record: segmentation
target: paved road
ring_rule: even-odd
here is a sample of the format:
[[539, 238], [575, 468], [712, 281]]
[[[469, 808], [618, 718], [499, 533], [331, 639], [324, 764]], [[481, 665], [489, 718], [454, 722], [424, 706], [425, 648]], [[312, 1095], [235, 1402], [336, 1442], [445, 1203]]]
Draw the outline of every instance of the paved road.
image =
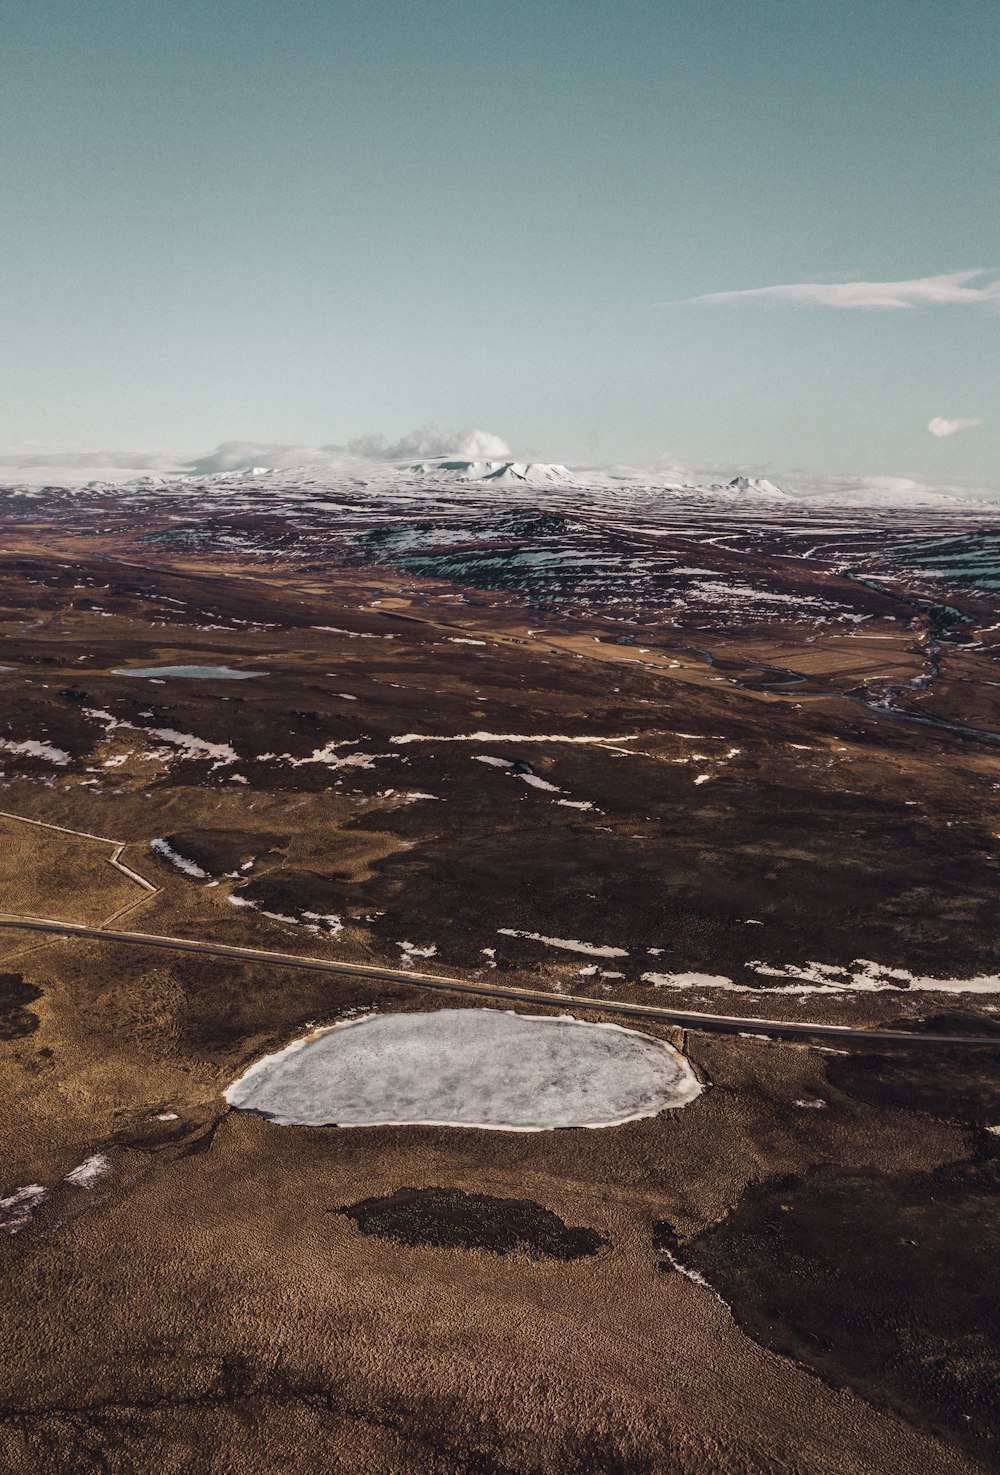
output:
[[96, 927], [50, 919], [0, 915], [0, 929], [25, 930], [130, 945], [145, 946], [271, 965], [363, 977], [394, 983], [549, 1007], [656, 1020], [692, 1029], [712, 1032], [763, 1035], [776, 1038], [814, 1038], [908, 1046], [943, 1045], [1000, 1048], [1000, 1036], [916, 1033], [895, 1030], [858, 1028], [829, 1024], [710, 1014], [658, 1006], [560, 994], [463, 980], [419, 972], [218, 943]]

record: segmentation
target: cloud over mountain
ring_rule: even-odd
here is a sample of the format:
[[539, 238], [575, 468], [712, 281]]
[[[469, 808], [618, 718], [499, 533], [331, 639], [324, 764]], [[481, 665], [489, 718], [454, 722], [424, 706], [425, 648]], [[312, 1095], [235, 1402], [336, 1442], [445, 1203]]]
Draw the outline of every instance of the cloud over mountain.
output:
[[429, 425], [413, 431], [396, 442], [390, 444], [384, 435], [364, 435], [349, 442], [346, 448], [351, 454], [381, 460], [392, 460], [408, 458], [429, 458], [453, 456], [473, 460], [490, 460], [510, 457], [512, 453], [509, 445], [500, 435], [477, 428], [443, 431], [435, 426]]
[[187, 469], [199, 475], [245, 470], [257, 465], [280, 470], [303, 465], [340, 465], [349, 456], [378, 461], [390, 461], [454, 456], [474, 460], [506, 459], [512, 455], [509, 444], [500, 435], [477, 428], [443, 431], [434, 426], [423, 426], [392, 443], [382, 434], [369, 434], [350, 440], [347, 445], [329, 444], [318, 447], [245, 441], [226, 442], [192, 462]]

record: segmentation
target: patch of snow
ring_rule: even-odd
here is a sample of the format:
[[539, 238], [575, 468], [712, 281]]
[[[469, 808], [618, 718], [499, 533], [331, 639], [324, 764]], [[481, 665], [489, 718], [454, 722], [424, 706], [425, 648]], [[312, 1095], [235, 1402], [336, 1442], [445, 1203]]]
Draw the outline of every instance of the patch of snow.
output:
[[436, 956], [437, 952], [436, 945], [431, 944], [423, 947], [418, 946], [408, 941], [404, 941], [396, 943], [401, 952], [401, 963], [404, 968], [412, 968], [414, 958], [430, 958]]
[[213, 743], [207, 740], [169, 728], [150, 729], [153, 735], [179, 749], [182, 757], [192, 760], [202, 760], [213, 759], [218, 764], [225, 764], [238, 761], [238, 755], [230, 745], [223, 743]]
[[[313, 763], [322, 764], [333, 770], [349, 768], [366, 769], [373, 769], [377, 760], [386, 760], [398, 758], [397, 754], [381, 753], [372, 754], [357, 752], [338, 757], [337, 748], [356, 746], [358, 740], [347, 740], [341, 741], [331, 740], [322, 747], [316, 749], [308, 756], [296, 759], [289, 754], [282, 755], [282, 760], [294, 768]], [[272, 754], [261, 755], [261, 761], [277, 756]]]
[[944, 979], [915, 975], [907, 970], [888, 967], [869, 960], [856, 959], [848, 969], [812, 962], [799, 966], [774, 967], [760, 962], [748, 963], [749, 967], [762, 976], [802, 980], [805, 986], [784, 990], [789, 992], [904, 991], [955, 993], [1000, 993], [1000, 975], [980, 975], [965, 979]]
[[301, 915], [310, 925], [307, 929], [315, 933], [324, 933], [330, 936], [336, 936], [343, 931], [344, 924], [338, 914], [322, 914], [309, 910], [304, 910]]
[[65, 766], [70, 760], [70, 755], [64, 750], [46, 742], [34, 740], [17, 741], [0, 738], [0, 749], [17, 755], [39, 758], [59, 766]]
[[740, 984], [727, 977], [692, 973], [645, 973], [641, 980], [657, 987], [707, 987], [740, 993], [775, 994], [802, 996], [817, 994], [845, 994], [853, 992], [911, 992], [987, 994], [1000, 993], [1000, 975], [981, 975], [966, 979], [941, 979], [915, 975], [904, 969], [895, 969], [868, 960], [856, 959], [849, 968], [812, 962], [801, 965], [776, 966], [760, 962], [748, 962], [745, 967], [762, 977], [791, 981], [772, 985]]
[[198, 879], [208, 879], [208, 873], [195, 863], [172, 848], [167, 840], [163, 837], [154, 839], [150, 843], [150, 847], [154, 852], [191, 877]]
[[27, 1225], [34, 1214], [49, 1195], [49, 1191], [42, 1185], [35, 1183], [18, 1188], [9, 1195], [0, 1199], [0, 1231], [13, 1236]]
[[[517, 778], [526, 784], [540, 790], [558, 794], [563, 792], [559, 786], [553, 784], [530, 771], [525, 771], [526, 766], [504, 758], [482, 755], [477, 755], [474, 760], [510, 772], [512, 776]], [[593, 807], [588, 804], [575, 804], [574, 807]]]
[[[650, 983], [655, 987], [685, 988], [702, 987], [724, 988], [732, 986], [731, 980], [724, 976], [711, 975], [693, 972], [683, 973], [663, 973], [648, 972], [642, 975], [642, 981]], [[658, 953], [663, 950], [648, 949], [650, 953]]]
[[662, 1248], [657, 1252], [664, 1257], [677, 1272], [694, 1284], [709, 1291], [727, 1310], [731, 1309], [728, 1304], [716, 1290], [698, 1270], [684, 1264], [667, 1248]]
[[65, 1175], [64, 1181], [76, 1187], [90, 1190], [111, 1172], [111, 1161], [105, 1154], [98, 1152], [89, 1156], [81, 1163]]
[[628, 950], [609, 946], [604, 946], [573, 940], [556, 938], [528, 931], [500, 928], [498, 934], [510, 937], [534, 941], [558, 949], [598, 957], [628, 957]]
[[374, 632], [351, 631], [337, 627], [322, 625], [315, 625], [308, 628], [325, 633], [332, 633], [352, 638], [364, 639], [371, 638], [392, 640], [396, 638], [394, 634], [382, 634]]
[[540, 744], [581, 744], [607, 747], [639, 740], [639, 733], [613, 737], [583, 736], [572, 736], [548, 734], [501, 733], [477, 731], [472, 733], [456, 735], [407, 734], [390, 737], [390, 743], [401, 745], [420, 742], [433, 743], [460, 742]]
[[562, 792], [558, 786], [551, 783], [532, 773], [521, 773], [516, 775], [525, 783], [538, 789], [554, 793], [558, 793]]

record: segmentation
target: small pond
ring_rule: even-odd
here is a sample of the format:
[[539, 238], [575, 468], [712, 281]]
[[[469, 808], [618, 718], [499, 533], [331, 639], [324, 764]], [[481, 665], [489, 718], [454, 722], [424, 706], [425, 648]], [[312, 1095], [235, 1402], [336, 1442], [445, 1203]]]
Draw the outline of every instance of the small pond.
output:
[[115, 668], [111, 674], [152, 679], [166, 679], [170, 678], [210, 680], [246, 680], [268, 675], [267, 671], [240, 670], [224, 665], [165, 665], [153, 666]]
[[316, 1031], [252, 1065], [224, 1093], [231, 1106], [264, 1116], [281, 1125], [332, 1126], [438, 1125], [528, 1131], [565, 1127], [607, 1127], [687, 1105], [702, 1089], [688, 1061], [673, 1047], [649, 1035], [618, 1026], [479, 1008], [374, 1015]]

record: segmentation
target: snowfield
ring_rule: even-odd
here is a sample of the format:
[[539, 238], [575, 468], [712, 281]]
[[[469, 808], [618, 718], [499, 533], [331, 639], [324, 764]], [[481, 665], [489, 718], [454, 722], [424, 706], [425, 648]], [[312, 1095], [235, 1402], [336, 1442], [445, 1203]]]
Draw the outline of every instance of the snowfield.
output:
[[617, 1025], [584, 1023], [571, 1018], [538, 1017], [482, 1008], [367, 1016], [318, 1031], [255, 1063], [224, 1092], [231, 1107], [260, 1113], [280, 1125], [339, 1126], [434, 1125], [537, 1132], [558, 1127], [608, 1127], [687, 1105], [703, 1090], [687, 1060], [668, 1044]]

